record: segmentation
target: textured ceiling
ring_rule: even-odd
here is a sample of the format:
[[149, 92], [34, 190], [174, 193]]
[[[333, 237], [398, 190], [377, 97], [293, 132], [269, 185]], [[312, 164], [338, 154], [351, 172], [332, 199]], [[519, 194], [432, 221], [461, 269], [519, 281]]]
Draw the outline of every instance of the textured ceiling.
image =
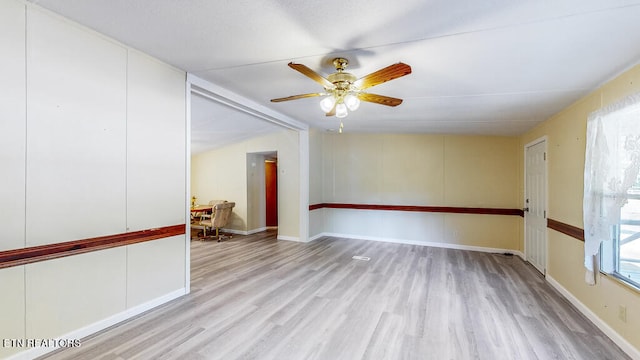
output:
[[[412, 74], [372, 88], [370, 92], [405, 99], [401, 105], [394, 108], [365, 102], [344, 120], [345, 132], [409, 132], [508, 135], [521, 134], [621, 72], [640, 61], [640, 0], [488, 0], [406, 0], [298, 1], [294, 0], [230, 1], [190, 0], [38, 0], [33, 2], [96, 30], [272, 110], [316, 128], [335, 129], [340, 122], [334, 117], [327, 118], [318, 107], [318, 97], [279, 103], [268, 102], [272, 98], [322, 91], [321, 86], [286, 66], [291, 61], [302, 63], [325, 76], [333, 71], [331, 60], [338, 56], [350, 59], [349, 71], [359, 77], [399, 61], [412, 65]], [[219, 144], [225, 139], [240, 139], [278, 129], [261, 120], [219, 104], [210, 104], [197, 96], [192, 102], [194, 151]]]

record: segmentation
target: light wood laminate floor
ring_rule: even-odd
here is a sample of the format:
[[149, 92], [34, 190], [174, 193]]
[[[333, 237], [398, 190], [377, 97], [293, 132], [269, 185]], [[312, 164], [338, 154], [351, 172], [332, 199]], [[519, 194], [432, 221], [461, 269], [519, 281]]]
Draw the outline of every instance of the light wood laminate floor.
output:
[[[622, 351], [553, 289], [536, 270], [518, 257], [467, 251], [348, 239], [322, 238], [307, 244], [276, 240], [274, 231], [235, 238], [220, 243], [192, 241], [192, 288], [190, 294], [83, 340], [80, 348], [68, 349], [51, 354], [48, 359], [419, 359], [544, 359], [628, 359]], [[352, 260], [353, 255], [370, 257], [370, 261]]]

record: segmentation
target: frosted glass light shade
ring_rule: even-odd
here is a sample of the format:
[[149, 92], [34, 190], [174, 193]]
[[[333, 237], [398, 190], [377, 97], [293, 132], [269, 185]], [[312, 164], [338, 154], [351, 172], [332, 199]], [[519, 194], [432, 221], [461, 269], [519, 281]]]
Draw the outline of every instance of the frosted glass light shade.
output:
[[349, 94], [344, 98], [344, 102], [349, 110], [353, 111], [357, 110], [360, 104], [360, 100], [355, 96], [351, 94]]
[[343, 103], [339, 103], [336, 107], [336, 117], [341, 118], [342, 118], [346, 117], [348, 113], [347, 110], [347, 106]]
[[321, 100], [320, 105], [321, 109], [326, 113], [332, 110], [335, 104], [335, 100], [333, 96], [328, 96]]

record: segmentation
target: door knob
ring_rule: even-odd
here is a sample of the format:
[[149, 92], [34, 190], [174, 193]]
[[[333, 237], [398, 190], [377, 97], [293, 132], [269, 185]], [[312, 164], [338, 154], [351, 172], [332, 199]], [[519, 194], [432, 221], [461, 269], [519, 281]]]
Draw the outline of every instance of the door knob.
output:
[[526, 207], [524, 208], [523, 209], [524, 212], [529, 212], [529, 207]]

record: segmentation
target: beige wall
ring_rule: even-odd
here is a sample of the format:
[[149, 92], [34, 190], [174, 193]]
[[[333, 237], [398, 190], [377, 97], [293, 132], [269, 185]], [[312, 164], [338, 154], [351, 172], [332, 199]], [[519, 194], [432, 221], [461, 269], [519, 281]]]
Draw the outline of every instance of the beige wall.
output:
[[[324, 202], [323, 195], [324, 170], [323, 161], [323, 132], [319, 130], [309, 130], [309, 152], [308, 156], [309, 170], [309, 204], [318, 204]], [[308, 219], [309, 223], [308, 232], [308, 238], [311, 239], [318, 236], [324, 232], [324, 221], [325, 209], [318, 209], [313, 211], [308, 211]]]
[[[0, 1], [0, 79], [0, 151], [3, 178], [0, 206], [3, 222], [0, 228], [0, 250], [4, 250], [69, 241], [185, 223], [186, 211], [185, 73], [29, 3], [10, 0]], [[0, 275], [0, 339], [35, 339], [83, 336], [185, 292], [188, 241], [184, 235], [3, 269]], [[27, 349], [0, 347], [0, 359]]]
[[[319, 202], [317, 185], [311, 184], [311, 203], [326, 202], [335, 203], [502, 208], [519, 208], [519, 139], [511, 137], [434, 135], [414, 134], [314, 134], [310, 142], [311, 177], [322, 175], [322, 196]], [[423, 243], [437, 243], [455, 246], [479, 247], [520, 251], [519, 236], [521, 217], [514, 216], [421, 213], [334, 209], [311, 210], [310, 223], [311, 237], [324, 233], [383, 240]], [[317, 170], [319, 161], [322, 165], [322, 173]]]
[[317, 129], [309, 130], [309, 156], [308, 161], [310, 165], [309, 168], [309, 204], [315, 204], [323, 202], [323, 161], [323, 132]]
[[246, 158], [247, 200], [247, 229], [266, 229], [266, 210], [265, 156], [259, 153], [249, 153]]
[[[522, 136], [520, 149], [522, 157], [524, 145], [543, 136], [548, 136], [548, 217], [552, 219], [578, 227], [583, 228], [582, 212], [583, 202], [583, 180], [586, 127], [587, 118], [590, 113], [640, 90], [640, 66], [636, 66], [577, 102]], [[585, 284], [583, 263], [584, 243], [561, 233], [548, 229], [548, 271], [547, 276], [558, 283], [580, 302], [636, 348], [640, 348], [640, 292], [631, 289], [604, 275], [599, 276], [596, 286], [589, 286]], [[627, 307], [627, 323], [618, 319], [618, 309], [620, 305]]]
[[[278, 152], [278, 236], [283, 239], [298, 240], [300, 236], [299, 231], [300, 209], [299, 185], [300, 177], [300, 161], [298, 132], [291, 130], [283, 130], [276, 133], [254, 138], [218, 149], [192, 156], [191, 163], [191, 194], [197, 197], [197, 203], [206, 204], [209, 200], [220, 199], [236, 202], [230, 224], [226, 228], [243, 232], [250, 232], [260, 226], [261, 221], [250, 218], [251, 214], [264, 214], [264, 212], [253, 212], [249, 210], [248, 192], [255, 187], [250, 180], [250, 174], [247, 170], [247, 154], [270, 152]], [[253, 198], [258, 198], [254, 193]]]

